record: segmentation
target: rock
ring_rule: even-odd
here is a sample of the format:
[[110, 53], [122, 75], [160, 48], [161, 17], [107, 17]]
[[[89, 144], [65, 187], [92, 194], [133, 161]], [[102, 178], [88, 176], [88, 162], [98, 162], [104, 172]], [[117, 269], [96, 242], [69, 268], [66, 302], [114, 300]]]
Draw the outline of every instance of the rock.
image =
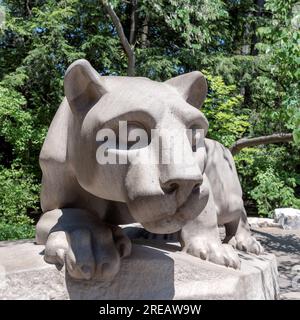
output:
[[287, 293], [281, 294], [281, 299], [284, 300], [300, 300], [300, 293], [298, 292], [289, 292]]
[[274, 220], [276, 222], [284, 229], [300, 229], [300, 211], [299, 209], [289, 208], [277, 208], [279, 209], [275, 209]]
[[94, 299], [98, 300], [113, 299], [260, 299], [278, 299], [279, 291], [276, 260], [274, 255], [266, 254], [258, 257], [248, 254], [240, 253], [242, 263], [240, 272], [238, 271], [208, 262], [178, 251], [178, 244], [164, 244], [153, 241], [139, 240], [140, 244], [134, 244], [131, 257], [123, 260], [121, 270], [113, 282], [108, 283], [96, 281], [72, 280], [64, 270], [59, 271], [52, 265], [46, 264], [43, 259], [43, 252], [44, 246], [36, 245], [29, 241], [15, 242], [0, 242], [0, 299]]
[[278, 223], [273, 220], [275, 219], [267, 218], [262, 218], [252, 217], [248, 217], [248, 221], [251, 227], [254, 228], [261, 228], [272, 227], [276, 227], [281, 228], [281, 225]]

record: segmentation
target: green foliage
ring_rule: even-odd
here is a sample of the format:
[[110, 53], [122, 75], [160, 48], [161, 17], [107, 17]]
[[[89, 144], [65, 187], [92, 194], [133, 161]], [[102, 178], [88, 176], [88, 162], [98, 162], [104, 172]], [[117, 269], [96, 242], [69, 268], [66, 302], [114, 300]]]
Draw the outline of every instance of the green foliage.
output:
[[214, 77], [207, 73], [205, 73], [209, 87], [209, 92], [202, 111], [204, 112], [209, 122], [209, 128], [208, 137], [209, 137], [218, 141], [225, 145], [226, 147], [230, 147], [237, 139], [241, 138], [248, 128], [250, 124], [248, 121], [249, 115], [247, 110], [241, 110], [242, 101], [243, 99], [241, 95], [236, 94], [236, 87], [233, 85], [226, 85], [221, 77], [219, 76]]
[[[300, 147], [286, 145], [278, 147], [270, 145], [268, 146], [262, 146], [254, 148], [245, 148], [235, 156], [236, 167], [239, 173], [242, 186], [246, 199], [254, 201], [256, 205], [259, 215], [271, 215], [275, 208], [280, 207], [294, 207], [298, 208], [300, 205], [300, 198], [295, 193], [296, 186], [300, 184], [300, 176], [298, 168], [300, 167], [300, 160], [299, 155], [300, 151]], [[294, 148], [296, 152], [292, 152]]]
[[218, 0], [201, 0], [197, 1], [189, 0], [168, 0], [170, 1], [158, 0], [154, 1], [148, 0], [144, 0], [140, 7], [141, 11], [144, 11], [144, 14], [149, 14], [151, 18], [160, 19], [170, 31], [174, 32], [186, 45], [194, 48], [199, 47], [206, 43], [210, 43], [214, 37], [221, 35], [221, 32], [213, 22], [219, 21], [229, 16], [223, 2]]
[[0, 86], [0, 135], [12, 146], [15, 156], [20, 160], [25, 158], [28, 151], [28, 145], [33, 134], [33, 123], [32, 118], [30, 113], [24, 109], [26, 102], [25, 98], [19, 93], [13, 90]]
[[22, 224], [18, 223], [14, 223], [8, 224], [0, 222], [0, 241], [8, 240], [29, 239], [33, 238], [35, 234], [35, 229], [34, 225], [26, 223]]
[[[229, 18], [232, 23], [232, 38], [236, 41], [229, 41], [230, 46], [227, 45], [227, 53], [216, 55], [213, 62], [209, 66], [213, 74], [221, 75], [227, 84], [234, 84], [240, 91], [243, 97], [242, 108], [238, 107], [235, 111], [247, 114], [249, 125], [243, 136], [252, 137], [280, 132], [293, 132], [295, 144], [252, 147], [244, 149], [234, 157], [244, 192], [244, 196], [247, 204], [255, 205], [260, 215], [268, 215], [274, 208], [289, 205], [299, 206], [299, 188], [300, 152], [298, 146], [300, 142], [300, 115], [299, 66], [300, 34], [299, 30], [300, 10], [298, 1], [265, 0], [265, 7], [254, 6], [252, 1], [227, 1], [230, 12]], [[272, 192], [267, 189], [268, 181], [273, 187]]]
[[300, 199], [295, 198], [293, 189], [296, 184], [294, 178], [290, 179], [289, 184], [290, 185], [286, 185], [284, 181], [275, 173], [273, 168], [268, 168], [266, 171], [257, 173], [259, 174], [253, 179], [257, 182], [257, 186], [250, 192], [251, 197], [256, 201], [259, 214], [263, 216], [272, 216], [274, 211], [274, 207], [294, 207], [298, 208], [300, 205]]
[[[299, 184], [300, 176], [297, 170], [300, 166], [299, 147], [293, 146], [262, 146], [254, 148], [245, 148], [234, 157], [245, 197], [249, 201], [255, 203], [259, 215], [266, 216], [270, 216], [276, 207], [282, 207], [289, 206], [300, 207], [300, 199], [295, 194], [295, 188]], [[218, 141], [229, 147], [236, 141], [247, 133], [251, 127], [251, 110], [242, 106], [243, 99], [241, 95], [237, 94], [236, 86], [232, 85], [226, 85], [220, 76], [213, 76], [206, 72], [209, 86], [209, 92], [202, 110], [206, 116], [210, 124], [208, 135], [209, 137]], [[271, 120], [273, 115], [268, 115]]]
[[33, 236], [33, 220], [28, 216], [28, 212], [36, 212], [38, 208], [39, 186], [34, 179], [34, 178], [27, 174], [21, 169], [16, 167], [9, 169], [1, 168], [0, 175], [0, 240], [24, 238], [29, 238]]
[[264, 78], [264, 90], [268, 93], [271, 98], [280, 108], [278, 113], [281, 117], [283, 115], [286, 122], [285, 126], [289, 129], [293, 129], [295, 143], [300, 143], [300, 57], [300, 6], [298, 1], [294, 0], [283, 1], [275, 0], [267, 0], [265, 8], [272, 13], [272, 24], [258, 28], [258, 34], [261, 38], [261, 42], [256, 45], [265, 56], [265, 70], [267, 73]]
[[[6, 144], [10, 146], [14, 158], [8, 169], [0, 165], [0, 240], [26, 238], [32, 237], [34, 228], [32, 219], [29, 218], [28, 213], [38, 209], [38, 203], [39, 185], [29, 170], [30, 146], [35, 145], [40, 146], [41, 138], [39, 142], [40, 133], [35, 132], [33, 118], [29, 110], [26, 110], [26, 100], [20, 93], [12, 89], [5, 88], [0, 83], [0, 137], [2, 137], [2, 144]], [[1, 162], [8, 163], [7, 154], [1, 150], [0, 157]]]

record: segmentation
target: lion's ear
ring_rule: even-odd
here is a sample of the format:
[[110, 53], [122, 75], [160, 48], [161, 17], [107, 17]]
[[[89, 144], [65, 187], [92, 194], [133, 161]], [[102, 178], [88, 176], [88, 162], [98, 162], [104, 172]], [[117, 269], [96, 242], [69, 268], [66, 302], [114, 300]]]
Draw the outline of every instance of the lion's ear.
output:
[[197, 108], [201, 107], [206, 97], [207, 93], [207, 83], [205, 78], [203, 74], [199, 71], [196, 71], [178, 76], [168, 80], [165, 83], [177, 89], [177, 90], [183, 97], [188, 103]]
[[104, 86], [104, 82], [96, 71], [87, 60], [81, 59], [71, 64], [69, 68], [67, 69], [64, 80], [64, 87], [65, 95], [72, 110], [74, 112], [86, 113], [92, 106], [96, 104], [99, 100], [107, 91]]

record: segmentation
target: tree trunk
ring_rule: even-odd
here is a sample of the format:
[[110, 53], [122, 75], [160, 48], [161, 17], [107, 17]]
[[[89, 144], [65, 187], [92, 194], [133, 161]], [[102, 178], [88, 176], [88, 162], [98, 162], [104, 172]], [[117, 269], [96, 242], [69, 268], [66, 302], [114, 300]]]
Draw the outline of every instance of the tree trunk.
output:
[[130, 33], [129, 38], [129, 42], [131, 46], [134, 46], [136, 39], [137, 21], [137, 12], [136, 14], [137, 8], [137, 0], [131, 0], [131, 4], [132, 8], [131, 13]]
[[[257, 34], [257, 30], [258, 26], [257, 23], [257, 19], [262, 16], [265, 0], [255, 0], [254, 3], [256, 7], [256, 10], [254, 15], [256, 19], [250, 23], [248, 21], [245, 23], [243, 37], [243, 44], [241, 48], [241, 55], [247, 55], [255, 56], [259, 53], [256, 48], [256, 45], [258, 41]], [[250, 86], [247, 84], [241, 88], [241, 94], [244, 98], [244, 104], [249, 106], [252, 102], [252, 91]], [[249, 20], [253, 20], [253, 14], [252, 12], [248, 14]]]
[[32, 13], [30, 6], [30, 0], [26, 0], [25, 3], [25, 8], [29, 17], [31, 17]]
[[125, 35], [124, 30], [121, 23], [119, 18], [112, 7], [108, 2], [107, 0], [101, 0], [101, 2], [104, 7], [107, 11], [115, 27], [121, 43], [125, 53], [126, 53], [128, 61], [128, 65], [127, 74], [129, 76], [134, 76], [135, 74], [135, 54], [133, 49]]
[[143, 23], [141, 39], [141, 48], [145, 49], [146, 47], [147, 49], [148, 44], [148, 40], [149, 24], [149, 17], [146, 15]]
[[[254, 22], [252, 28], [253, 30], [251, 42], [251, 55], [257, 55], [258, 53], [258, 51], [255, 46], [259, 40], [257, 36], [257, 29], [258, 27], [256, 22]], [[261, 18], [263, 16], [263, 12], [265, 1], [266, 0], [257, 0], [255, 1], [256, 9], [257, 9], [255, 15], [257, 19]]]

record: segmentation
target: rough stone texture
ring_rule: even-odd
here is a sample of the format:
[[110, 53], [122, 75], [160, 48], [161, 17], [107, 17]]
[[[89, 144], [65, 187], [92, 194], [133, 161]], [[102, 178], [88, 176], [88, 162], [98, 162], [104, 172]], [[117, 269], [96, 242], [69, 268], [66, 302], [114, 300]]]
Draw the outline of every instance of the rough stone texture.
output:
[[252, 228], [257, 228], [274, 227], [280, 228], [282, 227], [279, 223], [274, 221], [274, 219], [268, 218], [249, 217], [248, 217], [248, 222]]
[[[145, 244], [134, 244], [131, 258], [124, 259], [119, 273], [111, 283], [71, 279], [67, 274], [66, 282], [64, 269], [58, 272], [55, 267], [44, 262], [42, 253], [44, 247], [25, 240], [24, 242], [6, 242], [0, 243], [0, 299], [271, 299], [278, 298], [279, 290], [277, 279], [277, 270], [275, 256], [268, 254], [257, 257], [249, 254], [240, 254], [242, 263], [240, 271], [216, 265], [178, 251], [179, 247], [177, 244], [163, 244], [153, 241], [149, 241]], [[160, 249], [153, 247], [159, 245]]]
[[254, 236], [262, 243], [266, 252], [275, 255], [277, 260], [279, 277], [280, 295], [280, 299], [296, 299], [300, 300], [300, 230], [287, 230], [280, 228], [260, 228], [252, 230], [254, 232]]
[[277, 208], [279, 209], [275, 209], [274, 218], [274, 222], [276, 222], [284, 229], [300, 229], [300, 209], [290, 208]]
[[0, 242], [0, 300], [6, 299], [23, 300], [67, 299], [67, 296], [65, 286], [65, 278], [63, 272], [58, 272], [54, 266], [51, 266], [45, 263], [43, 259], [43, 246], [34, 245], [32, 242], [26, 241], [12, 241], [10, 242]]

